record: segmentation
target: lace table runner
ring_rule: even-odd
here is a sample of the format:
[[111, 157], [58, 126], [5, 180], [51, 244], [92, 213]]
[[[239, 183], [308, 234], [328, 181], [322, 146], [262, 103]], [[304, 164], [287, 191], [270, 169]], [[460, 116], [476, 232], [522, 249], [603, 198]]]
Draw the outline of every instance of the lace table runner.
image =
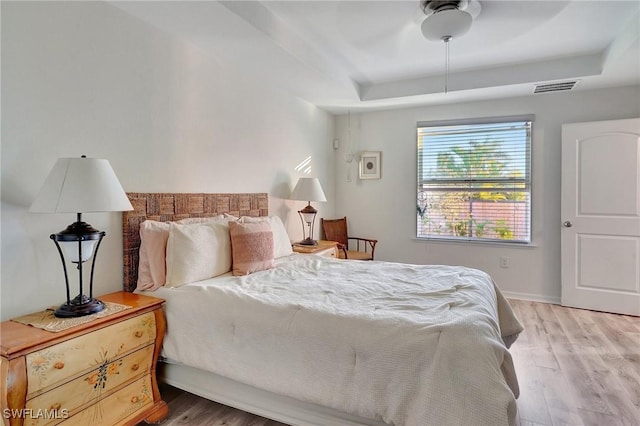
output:
[[108, 302], [103, 302], [106, 308], [97, 313], [85, 316], [72, 318], [61, 318], [55, 317], [54, 312], [57, 307], [49, 308], [43, 311], [30, 314], [11, 319], [13, 321], [43, 329], [52, 332], [58, 332], [83, 324], [87, 323], [96, 319], [105, 317], [129, 308], [131, 306]]

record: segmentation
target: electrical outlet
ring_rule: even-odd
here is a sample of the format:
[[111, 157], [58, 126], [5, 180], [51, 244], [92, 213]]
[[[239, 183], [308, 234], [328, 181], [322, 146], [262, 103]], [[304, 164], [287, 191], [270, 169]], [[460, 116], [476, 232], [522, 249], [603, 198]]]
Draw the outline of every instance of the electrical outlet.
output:
[[503, 268], [509, 268], [509, 258], [507, 257], [502, 256], [501, 258], [500, 256], [500, 267]]

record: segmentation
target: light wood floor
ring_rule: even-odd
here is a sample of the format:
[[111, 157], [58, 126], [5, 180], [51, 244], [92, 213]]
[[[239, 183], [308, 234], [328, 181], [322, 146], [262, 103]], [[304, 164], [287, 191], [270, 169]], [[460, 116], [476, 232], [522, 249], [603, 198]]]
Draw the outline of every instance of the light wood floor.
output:
[[[525, 330], [511, 348], [521, 390], [518, 405], [520, 426], [554, 425], [587, 426], [640, 426], [640, 318], [567, 308], [548, 304], [511, 300], [512, 305]], [[163, 426], [187, 425], [200, 426], [224, 425], [229, 426], [279, 426], [283, 424], [214, 403], [163, 384], [161, 391], [170, 408], [170, 416]]]
[[522, 426], [537, 425], [595, 425], [640, 425], [640, 318], [561, 307], [556, 305], [512, 300], [512, 305], [525, 330], [511, 348], [522, 394], [518, 400], [519, 418]]
[[[160, 391], [164, 401], [168, 403], [170, 412], [169, 416], [162, 424], [162, 426], [176, 426], [180, 425], [199, 426], [287, 426], [282, 423], [267, 419], [229, 407], [222, 405], [188, 393], [165, 384], [160, 384]], [[142, 422], [138, 426], [148, 426], [146, 423]]]

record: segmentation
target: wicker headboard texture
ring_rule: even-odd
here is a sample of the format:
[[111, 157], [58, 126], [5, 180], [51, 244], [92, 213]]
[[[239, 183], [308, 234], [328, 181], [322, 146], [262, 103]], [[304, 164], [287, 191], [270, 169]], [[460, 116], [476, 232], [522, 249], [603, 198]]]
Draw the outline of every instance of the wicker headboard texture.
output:
[[268, 193], [222, 194], [183, 193], [127, 193], [134, 210], [123, 213], [123, 258], [124, 262], [123, 275], [123, 289], [130, 292], [135, 290], [137, 283], [140, 241], [139, 226], [144, 220], [173, 221], [193, 217], [207, 217], [226, 213], [236, 216], [268, 216]]

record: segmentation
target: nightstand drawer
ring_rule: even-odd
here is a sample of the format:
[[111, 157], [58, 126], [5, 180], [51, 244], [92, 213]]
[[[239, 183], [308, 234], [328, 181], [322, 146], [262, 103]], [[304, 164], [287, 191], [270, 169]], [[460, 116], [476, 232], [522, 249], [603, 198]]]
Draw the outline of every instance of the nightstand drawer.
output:
[[[119, 386], [139, 376], [149, 373], [153, 357], [154, 345], [149, 345], [127, 356], [108, 362], [103, 363], [99, 368], [53, 389], [27, 401], [26, 408], [36, 411], [40, 409], [58, 410], [65, 409], [72, 415], [80, 407], [100, 398]], [[32, 426], [49, 424], [52, 420], [40, 418], [27, 423]]]
[[72, 416], [60, 424], [66, 426], [111, 426], [119, 424], [125, 420], [129, 419], [137, 414], [146, 407], [150, 407], [153, 403], [153, 398], [150, 374], [142, 378], [109, 396], [101, 400], [96, 404]]
[[335, 258], [336, 256], [336, 250], [333, 246], [332, 248], [327, 248], [327, 249], [316, 252], [314, 254], [321, 256], [327, 257], [331, 257]]
[[153, 311], [87, 334], [27, 355], [26, 360], [28, 386], [27, 393], [27, 399], [33, 397], [37, 392], [81, 374], [86, 373], [97, 368], [107, 360], [114, 360], [131, 351], [154, 342], [156, 335], [156, 326]]

